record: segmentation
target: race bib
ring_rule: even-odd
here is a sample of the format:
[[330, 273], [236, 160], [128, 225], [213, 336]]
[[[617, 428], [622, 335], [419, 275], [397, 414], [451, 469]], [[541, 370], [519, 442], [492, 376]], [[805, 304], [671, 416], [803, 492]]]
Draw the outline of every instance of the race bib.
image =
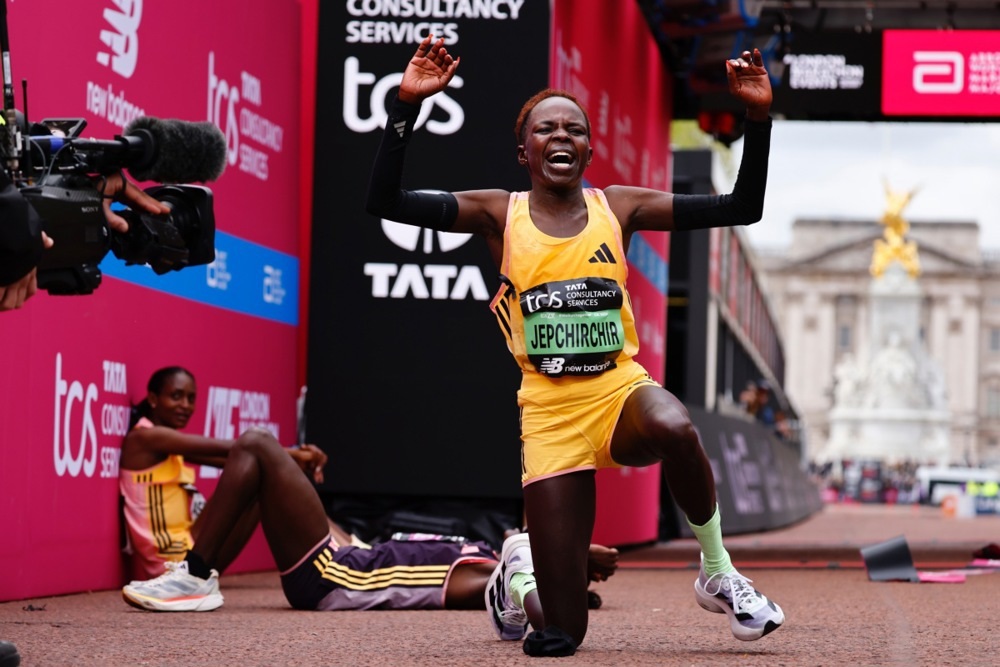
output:
[[524, 321], [524, 340], [527, 356], [538, 372], [551, 377], [597, 375], [616, 366], [615, 359], [624, 347], [626, 337], [620, 314], [624, 299], [623, 289], [613, 279], [591, 277], [546, 283], [529, 289], [521, 293], [519, 301]]

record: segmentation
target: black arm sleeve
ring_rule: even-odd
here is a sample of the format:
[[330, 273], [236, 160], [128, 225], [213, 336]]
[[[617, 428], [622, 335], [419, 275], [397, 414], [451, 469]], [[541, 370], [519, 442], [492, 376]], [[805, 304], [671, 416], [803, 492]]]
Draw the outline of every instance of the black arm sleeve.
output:
[[43, 246], [41, 236], [42, 226], [41, 221], [37, 214], [9, 180], [4, 172], [0, 168], [0, 286], [8, 285], [22, 278], [40, 262]]
[[771, 119], [764, 122], [745, 121], [744, 148], [738, 176], [732, 193], [723, 195], [675, 195], [673, 201], [674, 229], [679, 231], [727, 226], [746, 225], [759, 221], [762, 217], [767, 175], [771, 127]]
[[450, 230], [454, 224], [458, 211], [457, 199], [451, 193], [440, 191], [410, 191], [401, 189], [401, 183], [406, 146], [412, 134], [420, 106], [403, 102], [396, 98], [393, 102], [372, 170], [367, 197], [366, 209], [370, 214], [403, 223], [444, 231]]

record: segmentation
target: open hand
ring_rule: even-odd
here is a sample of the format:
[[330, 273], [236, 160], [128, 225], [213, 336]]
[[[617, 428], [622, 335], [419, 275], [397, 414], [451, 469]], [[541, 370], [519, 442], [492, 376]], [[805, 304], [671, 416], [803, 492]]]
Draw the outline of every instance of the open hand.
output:
[[421, 42], [406, 68], [400, 85], [398, 94], [401, 101], [417, 105], [424, 99], [445, 89], [453, 77], [461, 58], [453, 58], [444, 47], [444, 39], [440, 38], [432, 42], [434, 35], [428, 34]]
[[745, 103], [748, 108], [748, 117], [754, 120], [765, 120], [769, 111], [773, 99], [771, 86], [768, 73], [763, 64], [762, 56], [759, 50], [755, 48], [752, 53], [744, 50], [740, 58], [731, 59], [726, 61], [727, 75], [730, 93]]

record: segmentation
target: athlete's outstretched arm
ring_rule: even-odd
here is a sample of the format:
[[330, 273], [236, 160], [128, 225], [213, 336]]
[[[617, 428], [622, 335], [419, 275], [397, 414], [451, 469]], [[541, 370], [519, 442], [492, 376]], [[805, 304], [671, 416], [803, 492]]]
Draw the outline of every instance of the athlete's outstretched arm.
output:
[[423, 100], [445, 89], [456, 71], [459, 61], [448, 53], [441, 38], [434, 42], [429, 34], [420, 44], [404, 72], [397, 96], [393, 101], [372, 171], [367, 198], [366, 208], [369, 213], [387, 219], [437, 230], [488, 234], [496, 220], [492, 210], [498, 207], [489, 203], [500, 201], [503, 209], [507, 194], [501, 191], [472, 191], [461, 193], [423, 190], [417, 191], [403, 189], [401, 183], [406, 147], [413, 132]]
[[743, 52], [741, 58], [726, 61], [730, 93], [747, 104], [743, 154], [738, 176], [732, 193], [721, 195], [679, 195], [643, 188], [620, 186], [606, 189], [608, 200], [626, 231], [651, 230], [669, 231], [752, 224], [762, 218], [767, 175], [771, 125], [769, 114], [772, 97], [770, 82], [759, 50]]
[[453, 77], [460, 61], [448, 53], [441, 38], [432, 43], [432, 34], [422, 40], [405, 70], [397, 96], [393, 101], [371, 175], [366, 207], [369, 213], [395, 221], [445, 231], [452, 230], [458, 214], [458, 202], [452, 193], [437, 191], [412, 191], [402, 189], [401, 182], [406, 147], [413, 132], [422, 100], [443, 90]]

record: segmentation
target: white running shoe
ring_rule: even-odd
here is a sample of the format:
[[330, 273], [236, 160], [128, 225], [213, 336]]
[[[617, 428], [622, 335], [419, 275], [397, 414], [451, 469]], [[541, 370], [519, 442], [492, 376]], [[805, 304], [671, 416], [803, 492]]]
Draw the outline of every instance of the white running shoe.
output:
[[510, 580], [514, 573], [521, 572], [533, 573], [533, 565], [528, 534], [520, 533], [511, 536], [504, 541], [500, 561], [490, 577], [485, 592], [486, 609], [493, 630], [501, 640], [521, 640], [527, 632], [528, 620], [524, 609], [516, 605], [510, 598]]
[[137, 608], [156, 611], [211, 611], [223, 605], [223, 597], [219, 589], [218, 572], [213, 569], [208, 580], [189, 574], [187, 561], [165, 563], [167, 570], [162, 576], [146, 581], [134, 581], [121, 589], [124, 601]]
[[719, 573], [707, 578], [703, 565], [694, 584], [697, 602], [700, 606], [713, 613], [724, 613], [728, 615], [733, 634], [738, 640], [749, 641], [757, 640], [778, 628], [784, 621], [784, 615], [780, 607], [753, 587], [750, 580], [736, 572]]

